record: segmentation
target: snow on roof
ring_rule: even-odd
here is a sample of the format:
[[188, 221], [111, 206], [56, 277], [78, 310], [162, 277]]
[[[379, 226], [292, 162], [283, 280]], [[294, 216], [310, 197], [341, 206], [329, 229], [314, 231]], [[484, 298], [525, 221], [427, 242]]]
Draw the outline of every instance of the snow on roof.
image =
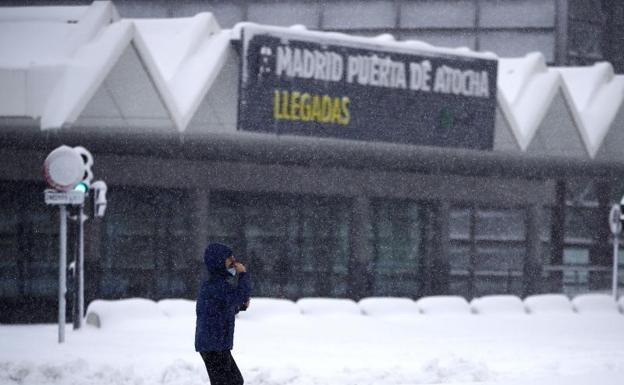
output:
[[499, 58], [498, 75], [498, 85], [500, 92], [499, 103], [510, 124], [511, 128], [520, 147], [523, 151], [527, 149], [547, 111], [560, 86], [560, 77], [556, 74], [548, 71], [544, 57], [541, 53], [533, 52], [521, 58]]
[[62, 127], [65, 123], [75, 121], [83, 109], [96, 91], [98, 86], [104, 81], [106, 75], [112, 68], [123, 52], [124, 48], [129, 44], [132, 36], [132, 25], [124, 21], [104, 26], [94, 39], [80, 47], [72, 57], [65, 63], [63, 74], [55, 85], [41, 112], [41, 128], [48, 128]]
[[[38, 7], [22, 9], [8, 8], [0, 8], [0, 52], [7, 53], [0, 55], [0, 78], [3, 88], [13, 91], [4, 93], [0, 97], [0, 116], [28, 116], [41, 119], [42, 128], [62, 126], [76, 116], [84, 105], [83, 97], [88, 96], [89, 82], [102, 76], [99, 72], [114, 60], [114, 45], [124, 37], [119, 31], [130, 27], [121, 22], [109, 26], [110, 22], [119, 17], [111, 2], [94, 2], [90, 7]], [[9, 87], [3, 87], [8, 83]]]
[[[107, 1], [95, 1], [89, 6], [0, 7], [0, 86], [7, 91], [0, 94], [0, 116], [38, 118], [42, 129], [59, 128], [72, 125], [95, 94], [126, 49], [131, 46], [136, 50], [146, 73], [163, 103], [174, 126], [181, 132], [186, 129], [232, 52], [230, 42], [240, 38], [243, 29], [257, 24], [247, 22], [239, 23], [231, 30], [222, 30], [212, 13], [201, 13], [189, 18], [163, 19], [134, 19], [120, 20], [114, 5]], [[493, 53], [476, 52], [465, 48], [438, 48], [420, 40], [398, 41], [390, 33], [368, 38], [333, 32], [311, 31], [300, 25], [284, 27], [262, 25], [263, 30], [288, 33], [311, 39], [335, 40], [347, 44], [372, 44], [395, 50], [436, 54], [448, 54], [498, 60], [498, 105], [509, 124], [520, 149], [526, 151], [548, 113], [557, 94], [561, 93], [569, 108], [572, 119], [591, 157], [595, 156], [609, 129], [621, 129], [612, 125], [624, 101], [624, 76], [615, 75], [610, 64], [600, 63], [590, 67], [548, 68], [542, 53], [531, 53], [521, 58], [499, 58]]]
[[243, 29], [248, 27], [261, 26], [263, 31], [280, 33], [285, 32], [298, 35], [298, 37], [307, 38], [311, 40], [320, 39], [326, 40], [333, 39], [342, 43], [351, 43], [355, 45], [362, 44], [374, 44], [396, 50], [410, 51], [417, 49], [427, 53], [438, 54], [456, 55], [496, 60], [497, 56], [490, 52], [479, 52], [466, 49], [465, 47], [453, 48], [434, 46], [425, 42], [416, 40], [396, 41], [393, 35], [387, 33], [372, 37], [360, 36], [337, 32], [332, 32], [309, 30], [298, 25], [294, 25], [290, 27], [261, 25], [253, 22], [240, 22], [235, 25], [232, 30], [232, 37], [235, 39], [241, 39]]
[[221, 70], [227, 58], [230, 40], [230, 32], [221, 30], [214, 16], [209, 13], [200, 13], [193, 17], [180, 19], [133, 19], [136, 30], [136, 39], [137, 47], [147, 66], [179, 130], [183, 131], [191, 120], [197, 108]]
[[0, 115], [40, 117], [42, 129], [63, 127], [74, 122], [126, 48], [132, 43], [136, 46], [178, 129], [183, 131], [226, 60], [230, 39], [228, 31], [222, 31], [212, 14], [202, 13], [190, 18], [154, 20], [119, 20], [112, 2], [95, 2], [89, 7], [33, 7], [0, 9], [0, 52], [8, 52], [12, 54], [0, 56], [0, 82], [10, 85], [15, 92], [0, 98]]
[[551, 105], [556, 94], [560, 92], [568, 105], [574, 123], [590, 157], [595, 157], [607, 133], [611, 129], [616, 116], [624, 101], [624, 76], [615, 75], [611, 64], [603, 62], [584, 67], [547, 67], [543, 55], [539, 53], [530, 53], [523, 58], [499, 58], [498, 85], [500, 93], [499, 103], [510, 124], [521, 149], [526, 150]]
[[[589, 143], [586, 133], [582, 128], [583, 123], [579, 113], [574, 107], [573, 99], [567, 85], [559, 72], [547, 67], [545, 57], [540, 53], [534, 52], [520, 58], [500, 58], [498, 72], [499, 104], [509, 123], [516, 139], [521, 149], [525, 152], [535, 137], [537, 132], [549, 111], [552, 107], [556, 96], [561, 94], [569, 112], [573, 123], [572, 132], [577, 132], [583, 138], [584, 144]], [[586, 153], [590, 153], [589, 148]]]
[[575, 109], [579, 113], [582, 123], [581, 128], [590, 155], [594, 158], [603, 141], [624, 101], [624, 76], [616, 76], [610, 63], [602, 62], [588, 67], [557, 67], [552, 69], [561, 74], [573, 100]]

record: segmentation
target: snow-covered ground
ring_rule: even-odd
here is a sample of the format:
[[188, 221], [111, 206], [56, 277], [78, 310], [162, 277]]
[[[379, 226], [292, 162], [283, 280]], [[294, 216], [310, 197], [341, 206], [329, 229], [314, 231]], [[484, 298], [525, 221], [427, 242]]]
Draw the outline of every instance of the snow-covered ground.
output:
[[[508, 306], [515, 302], [470, 304], [480, 314], [468, 313], [449, 308], [423, 314], [402, 301], [358, 304], [367, 314], [358, 314], [347, 301], [326, 306], [318, 302], [298, 303], [252, 298], [252, 308], [237, 319], [234, 355], [248, 384], [355, 385], [492, 383], [497, 384], [565, 384], [620, 385], [624, 383], [624, 316], [616, 310], [580, 312], [555, 306], [530, 313]], [[199, 355], [194, 352], [194, 320], [191, 301], [160, 302], [160, 312], [142, 311], [150, 306], [129, 302], [135, 312], [131, 314], [121, 308], [101, 306], [101, 328], [88, 325], [82, 330], [74, 332], [68, 324], [65, 344], [57, 344], [57, 325], [0, 325], [0, 384], [208, 384], [208, 378]]]

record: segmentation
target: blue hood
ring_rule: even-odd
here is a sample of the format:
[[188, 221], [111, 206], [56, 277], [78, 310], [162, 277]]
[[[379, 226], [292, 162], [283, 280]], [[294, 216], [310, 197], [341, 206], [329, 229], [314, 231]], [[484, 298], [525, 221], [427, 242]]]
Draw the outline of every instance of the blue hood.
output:
[[216, 243], [212, 243], [208, 245], [205, 251], [204, 257], [204, 261], [208, 271], [211, 274], [227, 274], [225, 267], [225, 260], [232, 255], [232, 250], [227, 246], [222, 244]]

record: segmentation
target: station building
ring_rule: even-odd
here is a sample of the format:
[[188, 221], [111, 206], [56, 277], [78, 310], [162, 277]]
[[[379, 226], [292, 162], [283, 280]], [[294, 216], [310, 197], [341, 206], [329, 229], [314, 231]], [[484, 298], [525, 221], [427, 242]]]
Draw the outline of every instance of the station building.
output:
[[[209, 241], [229, 243], [253, 275], [254, 296], [297, 298], [315, 296], [338, 297], [460, 295], [471, 298], [489, 294], [583, 293], [610, 289], [612, 249], [607, 217], [611, 206], [624, 195], [624, 76], [618, 74], [621, 58], [609, 59], [610, 45], [602, 45], [601, 57], [572, 50], [567, 28], [579, 20], [569, 16], [575, 2], [478, 1], [447, 2], [297, 2], [286, 7], [282, 2], [208, 2], [215, 11], [180, 15], [199, 6], [197, 1], [178, 7], [155, 1], [143, 9], [133, 2], [0, 8], [0, 233], [0, 322], [53, 321], [58, 289], [58, 209], [44, 204], [42, 166], [46, 155], [59, 145], [83, 146], [93, 152], [95, 177], [108, 183], [108, 206], [105, 218], [86, 221], [86, 301], [97, 298], [194, 298], [203, 271], [202, 252]], [[441, 17], [451, 28], [425, 25], [427, 12]], [[516, 7], [524, 7], [526, 19], [501, 18]], [[69, 260], [76, 254], [76, 236], [71, 235]], [[353, 9], [351, 18], [332, 19]], [[475, 19], [462, 22], [466, 9]], [[368, 13], [379, 15], [364, 25]]]

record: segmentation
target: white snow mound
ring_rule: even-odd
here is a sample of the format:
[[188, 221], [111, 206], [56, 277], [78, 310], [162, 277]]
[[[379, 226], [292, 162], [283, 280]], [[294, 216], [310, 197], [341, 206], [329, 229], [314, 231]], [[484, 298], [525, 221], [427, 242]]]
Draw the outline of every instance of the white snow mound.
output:
[[164, 299], [157, 302], [158, 309], [166, 316], [171, 317], [195, 317], [195, 310], [196, 302], [192, 300], [186, 299]]
[[399, 314], [404, 315], [418, 315], [420, 312], [415, 302], [411, 298], [389, 297], [368, 297], [359, 301], [358, 304], [363, 314], [371, 316], [376, 316], [395, 315]]
[[421, 311], [426, 314], [471, 314], [471, 309], [469, 304], [465, 298], [460, 296], [431, 296], [427, 297], [424, 297], [415, 302]]
[[245, 311], [239, 312], [238, 316], [243, 319], [258, 319], [268, 317], [279, 317], [287, 315], [293, 316], [301, 315], [301, 311], [297, 305], [292, 301], [287, 299], [252, 297], [250, 300], [250, 307]]
[[553, 313], [569, 314], [575, 312], [572, 303], [566, 295], [562, 294], [540, 294], [526, 297], [524, 300], [526, 311], [532, 314]]
[[346, 315], [350, 314], [355, 315], [361, 315], [361, 311], [356, 302], [350, 299], [332, 298], [302, 298], [297, 301], [297, 305], [301, 310], [304, 315]]
[[490, 295], [472, 299], [470, 304], [474, 313], [481, 314], [526, 314], [523, 302], [519, 297], [511, 295]]
[[87, 311], [86, 322], [97, 327], [122, 324], [126, 322], [152, 320], [159, 321], [165, 318], [155, 301], [149, 299], [139, 298], [129, 298], [131, 299], [109, 300], [95, 300], [89, 304]]
[[618, 313], [618, 305], [611, 295], [595, 293], [597, 294], [584, 294], [576, 296], [572, 301], [573, 304], [576, 311], [580, 313]]

